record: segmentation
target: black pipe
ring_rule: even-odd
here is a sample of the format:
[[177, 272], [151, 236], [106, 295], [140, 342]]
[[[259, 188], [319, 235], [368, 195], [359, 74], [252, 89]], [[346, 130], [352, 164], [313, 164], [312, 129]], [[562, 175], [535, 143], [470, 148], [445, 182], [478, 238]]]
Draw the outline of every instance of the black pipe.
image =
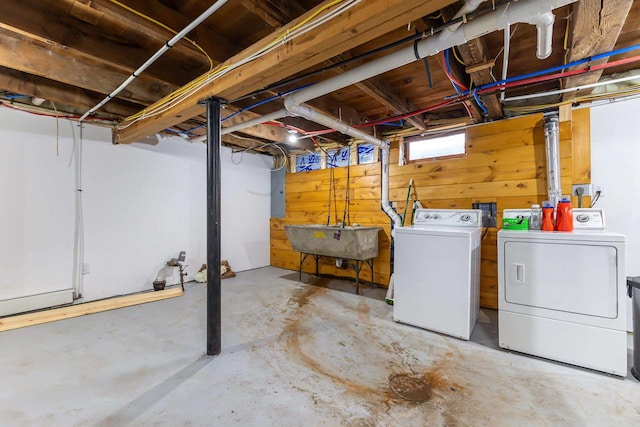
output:
[[207, 110], [207, 355], [217, 355], [221, 353], [221, 228], [220, 224], [221, 212], [220, 208], [221, 202], [221, 184], [220, 161], [221, 136], [220, 129], [221, 116], [220, 112], [221, 100], [212, 97], [204, 100]]

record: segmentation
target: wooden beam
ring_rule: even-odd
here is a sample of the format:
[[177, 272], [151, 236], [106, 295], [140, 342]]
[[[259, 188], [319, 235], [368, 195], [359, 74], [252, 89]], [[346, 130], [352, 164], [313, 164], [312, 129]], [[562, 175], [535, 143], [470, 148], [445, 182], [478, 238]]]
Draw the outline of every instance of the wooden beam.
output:
[[184, 294], [180, 287], [173, 287], [159, 291], [153, 291], [134, 294], [74, 305], [19, 315], [0, 318], [0, 332], [30, 326], [87, 315], [140, 304], [181, 296]]
[[[279, 142], [285, 140], [289, 135], [288, 130], [277, 126], [259, 125], [254, 126], [243, 129], [239, 132], [255, 137], [275, 142]], [[228, 120], [224, 121], [224, 127], [233, 126], [252, 119], [260, 117], [260, 115], [249, 111], [240, 114]], [[227, 117], [238, 109], [227, 106], [226, 112], [223, 113], [223, 117]]]
[[241, 135], [227, 134], [229, 135], [222, 135], [221, 138], [225, 146], [237, 147], [239, 148], [252, 150], [273, 155], [280, 155], [283, 153], [276, 148], [268, 145], [264, 147], [259, 147], [266, 142], [260, 140], [249, 137], [245, 137]]
[[[99, 93], [106, 94], [110, 93], [129, 77], [132, 71], [116, 64], [106, 63], [99, 59], [66, 47], [37, 39], [2, 28], [0, 32], [0, 65], [27, 73], [79, 87]], [[143, 105], [147, 105], [173, 91], [177, 86], [168, 83], [148, 76], [140, 76], [129, 85], [126, 90], [121, 92], [118, 98]], [[95, 73], [98, 68], [101, 73]]]
[[[570, 27], [569, 32], [571, 36], [569, 46], [569, 52], [567, 56], [567, 62], [573, 62], [597, 54], [606, 52], [613, 49], [619, 36], [629, 11], [633, 4], [633, 0], [603, 0], [599, 1], [580, 1], [572, 4], [572, 11], [569, 23]], [[599, 70], [580, 75], [568, 77], [563, 80], [563, 88], [570, 88], [597, 82], [601, 77], [603, 70]], [[578, 92], [570, 92], [563, 95], [563, 100], [567, 100], [590, 93], [592, 88]], [[608, 62], [608, 57], [604, 59], [592, 62], [591, 66]]]
[[[483, 40], [479, 38], [471, 40], [465, 44], [457, 46], [458, 51], [467, 68], [466, 69], [474, 83], [475, 87], [493, 82], [491, 76], [491, 69], [494, 65], [494, 61], [487, 61], [487, 56], [486, 54], [487, 48]], [[504, 118], [502, 106], [496, 94], [494, 93], [479, 96], [488, 111], [490, 119], [497, 120]]]
[[[204, 108], [197, 102], [209, 96], [217, 96], [229, 99], [233, 99], [288, 77], [318, 64], [347, 50], [376, 38], [390, 31], [453, 2], [453, 0], [370, 0], [355, 5], [347, 13], [343, 13], [321, 26], [309, 30], [304, 36], [280, 44], [262, 57], [242, 66], [207, 84], [196, 92], [192, 93], [181, 102], [154, 116], [118, 130], [114, 134], [115, 142], [128, 143], [162, 130], [201, 113]], [[276, 38], [271, 36], [253, 45], [234, 57], [226, 61], [224, 65], [232, 65], [270, 44]], [[281, 33], [301, 22], [320, 8], [326, 7], [331, 2], [327, 0], [320, 5], [282, 28]]]
[[[82, 114], [102, 100], [104, 95], [68, 85], [61, 84], [52, 80], [28, 74], [0, 66], [0, 87], [11, 92], [42, 98], [55, 103], [60, 110], [64, 106], [73, 107], [74, 113]], [[108, 103], [98, 112], [98, 116], [117, 119], [132, 114], [139, 109], [139, 106], [115, 99]]]

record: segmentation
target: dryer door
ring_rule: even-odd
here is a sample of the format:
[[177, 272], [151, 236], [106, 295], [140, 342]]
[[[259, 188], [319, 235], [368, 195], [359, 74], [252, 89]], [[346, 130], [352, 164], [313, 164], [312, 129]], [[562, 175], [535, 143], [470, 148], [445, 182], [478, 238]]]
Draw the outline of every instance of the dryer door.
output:
[[617, 247], [606, 245], [578, 244], [574, 242], [551, 243], [516, 241], [505, 241], [504, 246], [504, 299], [507, 304], [522, 307], [519, 311], [533, 314], [540, 309], [549, 310], [560, 313], [567, 313], [613, 319], [618, 317], [617, 294], [618, 296]]

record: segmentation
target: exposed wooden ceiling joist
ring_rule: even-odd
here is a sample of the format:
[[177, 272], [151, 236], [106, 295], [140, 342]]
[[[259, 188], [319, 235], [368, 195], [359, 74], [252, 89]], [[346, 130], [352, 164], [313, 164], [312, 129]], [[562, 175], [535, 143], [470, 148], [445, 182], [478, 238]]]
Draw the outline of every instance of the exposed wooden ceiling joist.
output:
[[[492, 64], [488, 63], [486, 54], [487, 48], [481, 38], [477, 38], [457, 47], [459, 53], [466, 66], [466, 70], [469, 74], [475, 86], [479, 86], [493, 82], [490, 72]], [[481, 100], [487, 109], [491, 119], [496, 120], [500, 119], [504, 117], [501, 104], [496, 94], [479, 95]]]
[[[62, 106], [73, 106], [82, 108], [82, 111], [75, 111], [81, 114], [98, 103], [105, 95], [95, 93], [69, 85], [62, 85], [55, 81], [25, 73], [15, 70], [0, 66], [0, 87], [11, 92], [37, 97], [54, 102], [59, 108]], [[105, 105], [101, 113], [117, 118], [135, 113], [139, 107], [119, 100], [115, 100]]]
[[[69, 48], [20, 34], [1, 28], [0, 33], [0, 65], [38, 76], [43, 77], [103, 94], [108, 94], [128, 78], [132, 71], [115, 63], [106, 63], [103, 59], [87, 55]], [[178, 87], [149, 76], [142, 76], [132, 82], [130, 86], [120, 94], [119, 98], [142, 105], [146, 105], [175, 90]], [[96, 76], [95, 69], [101, 69], [101, 73]], [[68, 71], [71, 66], [74, 72]]]
[[[573, 4], [569, 25], [570, 43], [566, 62], [571, 62], [609, 51], [614, 48], [634, 0], [613, 0], [589, 1], [583, 0]], [[580, 75], [568, 77], [563, 82], [563, 87], [570, 88], [598, 82], [604, 70], [599, 70]], [[591, 92], [591, 88], [578, 92], [571, 92], [563, 94], [563, 100], [570, 100], [577, 96], [583, 95]], [[590, 63], [595, 65], [608, 62], [607, 58]]]
[[[175, 35], [135, 13], [129, 11], [108, 0], [91, 0], [91, 6], [97, 10], [111, 15], [115, 18], [126, 19], [126, 28], [142, 27], [154, 38], [163, 43]], [[173, 23], [170, 27], [175, 31], [180, 31], [192, 22], [192, 18], [183, 15], [158, 1], [136, 0], [130, 0], [126, 3], [133, 9], [164, 24]], [[189, 38], [195, 41], [207, 51], [209, 56], [216, 62], [221, 62], [237, 52], [228, 39], [212, 31], [201, 25], [189, 34]], [[202, 53], [186, 40], [182, 40], [177, 46], [186, 47], [202, 57]]]
[[[341, 53], [452, 3], [451, 0], [370, 0], [366, 4], [360, 3], [322, 26], [310, 30], [305, 36], [288, 42], [277, 47], [259, 59], [237, 69], [208, 84], [201, 90], [187, 97], [184, 101], [155, 116], [116, 131], [114, 136], [117, 143], [131, 142], [167, 128], [188, 118], [202, 113], [203, 108], [197, 101], [210, 96], [218, 96], [229, 99], [243, 95], [313, 66]], [[269, 41], [262, 40], [225, 63], [231, 64], [265, 46]], [[291, 27], [315, 11], [311, 11], [284, 27]], [[323, 7], [331, 3], [327, 1], [318, 7]]]

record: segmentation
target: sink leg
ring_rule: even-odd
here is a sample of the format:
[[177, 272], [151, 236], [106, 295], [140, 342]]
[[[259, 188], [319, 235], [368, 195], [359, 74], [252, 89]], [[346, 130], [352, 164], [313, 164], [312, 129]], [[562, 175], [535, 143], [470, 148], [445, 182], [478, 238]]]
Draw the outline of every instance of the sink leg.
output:
[[356, 294], [359, 295], [360, 295], [360, 291], [359, 278], [360, 265], [361, 261], [356, 260], [355, 264], [356, 278]]
[[299, 280], [301, 283], [302, 279], [302, 265], [304, 260], [303, 255], [303, 253], [300, 253], [299, 273]]

